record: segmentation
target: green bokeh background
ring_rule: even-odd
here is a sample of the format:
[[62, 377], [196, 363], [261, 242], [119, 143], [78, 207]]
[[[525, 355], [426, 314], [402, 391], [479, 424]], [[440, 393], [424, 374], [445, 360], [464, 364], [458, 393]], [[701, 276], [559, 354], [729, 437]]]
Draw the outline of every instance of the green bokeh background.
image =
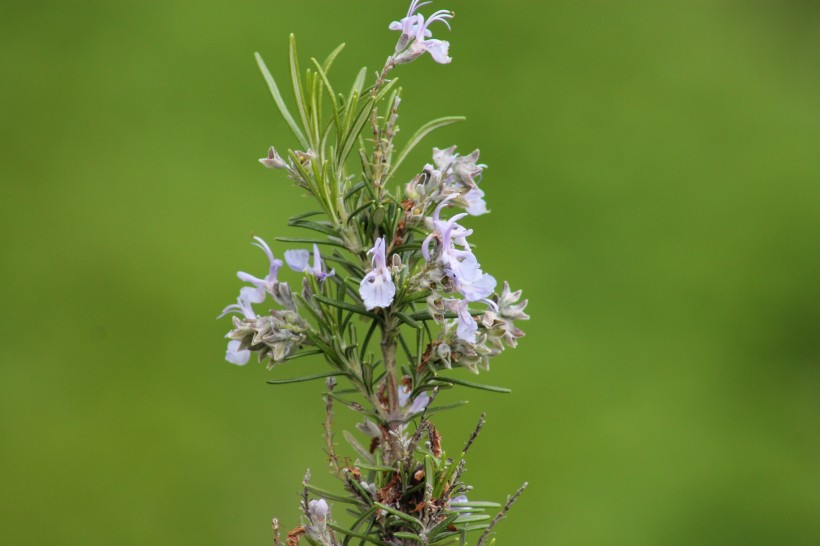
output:
[[[469, 122], [443, 130], [417, 150], [411, 163], [423, 166], [431, 146], [481, 147], [491, 215], [470, 220], [484, 268], [527, 292], [532, 318], [520, 348], [500, 356], [484, 380], [513, 388], [512, 396], [469, 392], [472, 403], [441, 421], [446, 443], [459, 447], [482, 409], [489, 422], [471, 457], [467, 476], [478, 498], [500, 500], [526, 479], [532, 486], [498, 531], [499, 545], [820, 544], [820, 4], [811, 1], [453, 2], [435, 5], [455, 9], [451, 66], [437, 66], [427, 57], [396, 72], [404, 86], [403, 136], [430, 117], [464, 113]], [[256, 161], [269, 145], [294, 146], [253, 63], [252, 51], [260, 50], [275, 74], [285, 74], [287, 33], [296, 32], [303, 57], [322, 57], [341, 41], [349, 43], [333, 72], [345, 87], [361, 64], [377, 69], [397, 38], [385, 26], [407, 9], [399, 0], [194, 2], [183, 0], [120, 2], [86, 0], [0, 3], [0, 231], [0, 322], [0, 543], [11, 545], [271, 545], [270, 520], [276, 514], [292, 527], [302, 472], [311, 466], [318, 484], [332, 485], [323, 468], [320, 385], [268, 386], [263, 381], [321, 367], [301, 360], [272, 372], [223, 362], [225, 322], [213, 319], [238, 291], [237, 269], [264, 272], [264, 257], [249, 244], [251, 234], [284, 235], [286, 217], [311, 206], [280, 172], [266, 171]]]

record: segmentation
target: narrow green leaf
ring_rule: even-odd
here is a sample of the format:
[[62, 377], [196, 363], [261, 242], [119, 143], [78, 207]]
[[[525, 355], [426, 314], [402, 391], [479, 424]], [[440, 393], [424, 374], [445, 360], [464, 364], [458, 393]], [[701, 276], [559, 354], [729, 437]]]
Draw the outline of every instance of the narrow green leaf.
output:
[[409, 326], [416, 329], [421, 329], [422, 325], [413, 319], [409, 316], [403, 313], [399, 312], [394, 312], [395, 315], [399, 317], [400, 320]]
[[391, 93], [393, 88], [398, 82], [398, 78], [393, 78], [382, 85], [375, 98], [377, 103], [383, 99], [390, 93]]
[[446, 532], [452, 523], [459, 515], [456, 513], [449, 513], [445, 519], [440, 522], [430, 531], [429, 536], [431, 538], [438, 536], [444, 537], [445, 536], [451, 536]]
[[275, 240], [282, 242], [314, 244], [327, 245], [345, 248], [343, 244], [339, 242], [329, 240], [321, 239], [302, 238], [294, 237], [276, 237]]
[[343, 431], [343, 437], [358, 454], [365, 460], [367, 464], [373, 465], [375, 462], [373, 455], [359, 443], [357, 439], [348, 431]]
[[323, 71], [328, 74], [336, 58], [346, 45], [345, 43], [342, 43], [334, 49], [328, 56], [325, 60], [322, 65]]
[[323, 255], [322, 258], [326, 261], [341, 265], [347, 271], [352, 275], [354, 275], [360, 279], [356, 281], [356, 286], [358, 286], [358, 281], [364, 276], [364, 272], [359, 266], [352, 263], [347, 259], [339, 255]]
[[358, 73], [355, 79], [348, 97], [348, 106], [352, 103], [355, 96], [361, 97], [361, 95], [365, 79], [367, 75], [367, 68], [363, 67]]
[[285, 362], [305, 357], [324, 353], [323, 351], [318, 349], [313, 350], [303, 351], [295, 354], [284, 359], [283, 358], [283, 362]]
[[416, 534], [407, 532], [393, 532], [393, 536], [397, 538], [408, 539], [420, 543], [424, 543], [420, 537]]
[[372, 99], [368, 99], [356, 118], [354, 123], [345, 136], [336, 161], [337, 165], [343, 165], [350, 153], [361, 131], [368, 119], [375, 103]]
[[450, 507], [457, 507], [480, 508], [500, 508], [502, 504], [498, 503], [489, 501], [455, 501], [450, 503]]
[[449, 116], [432, 120], [421, 126], [411, 137], [391, 167], [391, 174], [397, 169], [415, 147], [429, 134], [435, 130], [442, 127], [463, 121], [467, 118], [460, 116]]
[[469, 523], [489, 520], [491, 516], [484, 514], [474, 514], [476, 515], [470, 514], [472, 515], [466, 515], [460, 516], [455, 520], [454, 524]]
[[423, 526], [422, 522], [416, 518], [409, 515], [384, 504], [378, 502], [374, 502], [374, 505], [399, 518], [410, 523], [422, 528]]
[[379, 465], [368, 465], [360, 463], [355, 465], [362, 469], [380, 472], [396, 472], [395, 468], [389, 466]]
[[275, 380], [268, 380], [267, 383], [277, 385], [294, 383], [303, 382], [330, 377], [342, 376], [345, 375], [343, 372], [326, 372], [324, 373], [287, 379]]
[[256, 51], [255, 58], [258, 66], [267, 84], [271, 94], [281, 114], [303, 148], [309, 148], [307, 140], [292, 116], [289, 111], [286, 105], [275, 81], [263, 60], [260, 54]]
[[291, 221], [300, 220], [313, 216], [324, 214], [322, 211], [311, 211], [299, 214], [290, 217], [288, 221], [291, 222]]
[[[429, 311], [421, 311], [419, 312], [413, 313], [409, 316], [415, 320], [419, 321], [423, 321], [434, 320], [434, 318]], [[444, 318], [456, 318], [458, 315], [455, 313], [450, 312], [446, 312], [442, 314]]]
[[363, 307], [356, 306], [346, 302], [320, 296], [314, 294], [314, 299], [325, 304], [355, 313], [363, 315], [374, 319], [379, 318], [377, 314], [367, 310]]
[[304, 128], [310, 132], [309, 129], [311, 126], [307, 114], [307, 108], [305, 102], [305, 96], [299, 72], [299, 67], [296, 46], [295, 34], [291, 34], [289, 38], [289, 58], [292, 84], [298, 111]]
[[289, 226], [302, 228], [333, 236], [338, 236], [338, 232], [333, 227], [327, 223], [323, 223], [304, 220], [291, 220], [287, 222]]
[[[309, 97], [309, 119], [311, 122], [311, 130], [313, 137], [313, 142], [319, 143], [320, 138], [320, 126], [322, 122], [322, 107], [323, 103], [321, 99], [322, 91], [322, 82], [318, 75], [312, 74], [309, 68], [307, 71], [308, 85], [311, 91]], [[321, 152], [321, 148], [316, 145], [316, 149]]]
[[339, 502], [351, 504], [358, 504], [358, 502], [348, 497], [343, 496], [335, 494], [327, 490], [320, 488], [308, 483], [309, 484], [305, 484], [305, 488], [315, 494], [327, 499], [332, 500]]
[[391, 250], [394, 253], [399, 253], [407, 251], [417, 251], [421, 249], [421, 243], [417, 243], [413, 242], [414, 243], [407, 243], [399, 246]]
[[427, 411], [427, 415], [432, 415], [439, 412], [445, 411], [466, 405], [470, 402], [469, 401], [463, 400], [452, 403], [441, 405], [429, 408]]
[[349, 226], [352, 223], [358, 214], [362, 212], [368, 208], [373, 205], [373, 201], [368, 201], [363, 204], [351, 212], [347, 222]]
[[328, 522], [327, 525], [330, 528], [338, 532], [355, 538], [359, 538], [372, 544], [376, 544], [378, 546], [390, 546], [390, 544], [383, 542], [371, 537], [348, 530], [332, 523]]
[[[371, 506], [368, 510], [362, 512], [359, 516], [357, 520], [351, 525], [351, 531], [355, 531], [365, 520], [375, 512], [376, 508]], [[350, 540], [346, 539], [343, 544], [348, 544]]]
[[345, 201], [356, 194], [359, 190], [363, 189], [367, 183], [366, 181], [361, 181], [355, 185], [345, 194], [344, 199]]
[[343, 496], [321, 488], [309, 483], [305, 484], [305, 488], [312, 493], [326, 499], [344, 503], [347, 504], [360, 504], [352, 498]]
[[315, 58], [311, 58], [311, 60], [317, 70], [319, 76], [323, 82], [328, 92], [332, 104], [334, 109], [334, 117], [338, 122], [338, 105], [335, 93], [325, 71], [319, 63]]
[[512, 391], [507, 388], [488, 385], [485, 385], [448, 377], [436, 376], [434, 380], [444, 382], [476, 389], [500, 393], [509, 393]]
[[360, 352], [360, 361], [364, 361], [366, 352], [371, 338], [375, 330], [379, 323], [379, 320], [373, 320], [367, 332], [362, 346]]

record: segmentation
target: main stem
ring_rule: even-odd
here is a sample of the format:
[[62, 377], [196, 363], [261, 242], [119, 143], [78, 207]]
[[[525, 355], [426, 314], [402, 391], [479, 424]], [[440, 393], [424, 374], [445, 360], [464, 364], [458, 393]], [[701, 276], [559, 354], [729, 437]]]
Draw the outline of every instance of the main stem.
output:
[[402, 457], [401, 446], [399, 439], [401, 428], [403, 422], [399, 400], [399, 389], [398, 369], [396, 360], [397, 344], [394, 330], [385, 324], [382, 330], [381, 347], [386, 376], [386, 395], [387, 401], [386, 422], [388, 430], [388, 447], [386, 455], [386, 463], [390, 465]]

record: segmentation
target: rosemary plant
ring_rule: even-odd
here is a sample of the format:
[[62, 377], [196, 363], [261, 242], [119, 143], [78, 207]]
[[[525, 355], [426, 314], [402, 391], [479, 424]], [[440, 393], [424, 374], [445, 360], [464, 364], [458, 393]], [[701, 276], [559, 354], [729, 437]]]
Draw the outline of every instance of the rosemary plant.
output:
[[[226, 360], [244, 366], [253, 354], [270, 369], [280, 363], [319, 354], [331, 368], [322, 374], [268, 381], [273, 384], [324, 379], [326, 390], [325, 447], [332, 473], [340, 480], [343, 493], [320, 490], [305, 479], [301, 507], [305, 520], [286, 534], [287, 546], [301, 542], [326, 546], [375, 544], [381, 546], [459, 544], [493, 544], [492, 532], [526, 484], [503, 505], [467, 499], [471, 488], [462, 481], [466, 455], [484, 423], [483, 416], [464, 447], [448, 454], [430, 415], [452, 407], [435, 403], [439, 390], [468, 387], [504, 392], [504, 389], [464, 380], [462, 368], [476, 374], [489, 368], [489, 361], [524, 335], [514, 322], [527, 319], [520, 291], [511, 291], [506, 281], [498, 291], [496, 279], [482, 269], [467, 239], [473, 232], [459, 223], [469, 216], [488, 213], [480, 183], [485, 165], [479, 164], [479, 151], [460, 156], [454, 147], [433, 150], [432, 164], [424, 165], [408, 183], [395, 184], [394, 174], [424, 137], [436, 129], [463, 120], [459, 116], [436, 119], [422, 126], [400, 146], [397, 141], [400, 95], [392, 70], [427, 53], [438, 63], [450, 63], [448, 42], [431, 38], [431, 23], [448, 26], [453, 14], [442, 9], [425, 18], [417, 10], [430, 2], [412, 1], [406, 16], [388, 27], [401, 33], [394, 50], [368, 87], [363, 67], [350, 90], [343, 94], [333, 87], [329, 74], [342, 44], [322, 62], [312, 58], [306, 70], [300, 69], [294, 36], [290, 37], [290, 76], [295, 108], [288, 106], [276, 81], [259, 55], [255, 57], [273, 98], [298, 145], [282, 156], [273, 146], [260, 161], [265, 167], [282, 171], [316, 202], [316, 209], [291, 217], [288, 224], [311, 232], [306, 238], [277, 238], [281, 242], [312, 246], [284, 252], [286, 265], [302, 276], [296, 290], [278, 276], [283, 264], [259, 236], [252, 242], [266, 254], [270, 267], [264, 279], [239, 271], [243, 283], [237, 302], [225, 308], [221, 316], [233, 313]], [[334, 439], [333, 406], [340, 403], [361, 415], [357, 433], [342, 432], [356, 459], [338, 456]], [[332, 519], [329, 501], [344, 505], [352, 516], [350, 525], [341, 526]], [[274, 519], [275, 544], [281, 544], [279, 522]], [[264, 304], [272, 310], [257, 313], [253, 306]]]

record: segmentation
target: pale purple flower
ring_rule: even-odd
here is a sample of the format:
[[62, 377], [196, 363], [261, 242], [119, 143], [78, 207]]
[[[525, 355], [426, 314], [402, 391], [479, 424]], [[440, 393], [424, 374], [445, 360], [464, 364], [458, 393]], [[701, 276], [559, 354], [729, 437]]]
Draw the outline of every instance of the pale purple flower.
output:
[[456, 303], [457, 315], [458, 313], [457, 334], [458, 338], [469, 343], [475, 343], [476, 338], [476, 334], [478, 327], [477, 323], [471, 315], [469, 309], [467, 300], [460, 300]]
[[414, 398], [415, 399], [410, 400], [411, 390], [409, 386], [402, 386], [398, 388], [399, 403], [400, 407], [405, 408], [408, 416], [412, 416], [423, 411], [430, 402], [430, 396], [424, 391]]
[[[243, 367], [249, 360], [251, 355], [251, 351], [246, 349], [241, 349], [241, 342], [237, 340], [233, 340], [228, 342], [226, 354], [226, 361]], [[257, 317], [250, 302], [245, 299], [241, 293], [237, 299], [237, 303], [229, 305], [224, 309], [218, 318], [222, 317], [229, 313], [238, 313], [243, 315], [245, 319], [256, 319]]]
[[484, 214], [488, 212], [484, 198], [484, 192], [480, 188], [476, 187], [467, 191], [466, 193], [462, 195], [463, 200], [467, 202], [466, 212], [471, 215], [476, 216]]
[[433, 159], [437, 167], [442, 170], [451, 170], [456, 180], [466, 187], [475, 187], [480, 180], [483, 171], [488, 165], [477, 163], [480, 153], [478, 149], [466, 156], [462, 156], [455, 152], [457, 146], [451, 146], [450, 148], [444, 149], [433, 148]]
[[226, 354], [226, 361], [239, 366], [243, 366], [247, 364], [250, 358], [251, 354], [250, 350], [240, 348], [241, 342], [237, 340], [233, 340], [228, 342]]
[[[422, 244], [422, 255], [429, 262], [431, 258], [429, 246], [435, 236], [439, 242], [440, 259], [443, 265], [448, 266], [451, 259], [456, 259], [472, 253], [466, 239], [473, 231], [458, 225], [456, 221], [468, 215], [465, 213], [457, 214], [445, 221], [440, 218], [441, 210], [447, 205], [449, 201], [457, 197], [455, 193], [444, 198], [435, 209], [432, 219], [433, 231], [425, 239]], [[455, 243], [466, 248], [460, 250], [456, 248]]]
[[308, 511], [312, 522], [322, 531], [325, 529], [329, 508], [327, 502], [323, 499], [316, 500], [311, 500], [308, 504]]
[[459, 192], [459, 204], [463, 205], [468, 214], [477, 216], [488, 212], [484, 198], [484, 193], [477, 185], [481, 178], [482, 172], [486, 165], [477, 163], [479, 156], [479, 150], [475, 150], [467, 156], [461, 156], [455, 152], [456, 146], [445, 149], [433, 148], [433, 159], [435, 164], [445, 175], [445, 181], [451, 185], [449, 190]]
[[440, 214], [443, 207], [451, 200], [457, 197], [453, 193], [444, 199], [435, 209], [432, 221], [434, 231], [422, 243], [422, 254], [427, 261], [432, 260], [429, 247], [434, 237], [439, 241], [439, 250], [438, 259], [444, 269], [444, 273], [453, 281], [455, 289], [469, 301], [477, 301], [487, 298], [495, 290], [496, 280], [490, 275], [483, 272], [466, 239], [473, 231], [459, 225], [456, 221], [468, 215], [465, 213], [457, 214], [447, 220], [441, 220]]
[[407, 409], [408, 415], [414, 415], [423, 411], [427, 406], [430, 402], [430, 396], [425, 392], [421, 392], [411, 403]]
[[460, 512], [465, 516], [471, 515], [471, 512], [469, 512], [469, 508], [465, 506], [452, 506], [452, 503], [468, 503], [469, 501], [468, 497], [462, 494], [457, 496], [450, 499], [451, 507], [452, 511]]
[[430, 38], [432, 34], [428, 27], [434, 22], [439, 21], [451, 28], [447, 20], [453, 17], [453, 13], [442, 9], [434, 13], [426, 21], [423, 15], [415, 13], [419, 8], [430, 3], [413, 0], [406, 16], [399, 21], [394, 21], [389, 25], [389, 29], [400, 31], [401, 35], [396, 45], [393, 61], [397, 64], [409, 63], [427, 51], [435, 61], [441, 64], [449, 63], [452, 59], [448, 56], [449, 42]]
[[293, 270], [297, 272], [303, 272], [309, 269], [310, 252], [303, 249], [296, 249], [294, 250], [287, 250], [284, 254], [285, 260], [288, 266]]
[[308, 504], [307, 511], [310, 522], [305, 529], [309, 537], [324, 545], [338, 544], [329, 535], [327, 527], [327, 521], [330, 515], [330, 508], [325, 500], [321, 498], [317, 500], [311, 500]]
[[[402, 34], [395, 47], [395, 52], [400, 53], [408, 46], [410, 42], [417, 34], [419, 25], [424, 25], [424, 17], [419, 14], [415, 14], [415, 11], [425, 5], [432, 3], [431, 1], [419, 3], [419, 0], [413, 0], [405, 17], [399, 21], [390, 22], [389, 29], [400, 31]], [[433, 36], [430, 30], [425, 28], [422, 32], [425, 38]]]
[[306, 250], [302, 249], [285, 251], [285, 260], [288, 266], [295, 271], [300, 272], [306, 272], [314, 275], [318, 280], [322, 281], [331, 276], [335, 275], [335, 269], [325, 273], [324, 267], [319, 250], [318, 245], [313, 244], [313, 266], [311, 269], [308, 264], [310, 257], [310, 253]]
[[[476, 334], [478, 330], [478, 322], [471, 312], [469, 306], [472, 303], [483, 303], [487, 305], [491, 311], [497, 313], [499, 309], [497, 304], [493, 300], [485, 298], [478, 300], [470, 300], [466, 299], [444, 299], [442, 303], [444, 308], [452, 312], [455, 312], [457, 316], [455, 323], [456, 329], [456, 336], [461, 340], [470, 344], [476, 344]], [[491, 312], [486, 310], [482, 317]]]
[[376, 240], [373, 248], [368, 251], [368, 254], [372, 254], [372, 270], [364, 276], [360, 284], [360, 294], [366, 309], [370, 310], [377, 307], [386, 308], [391, 304], [395, 296], [396, 288], [391, 276], [390, 269], [386, 266], [385, 245], [385, 239], [383, 237]]
[[271, 146], [268, 151], [267, 156], [259, 159], [259, 162], [263, 165], [268, 168], [276, 168], [281, 169], [288, 168], [287, 164], [281, 157], [275, 149], [275, 148]]
[[472, 302], [482, 300], [487, 298], [494, 292], [497, 282], [494, 277], [482, 271], [474, 255], [469, 254], [460, 259], [450, 261], [449, 268], [444, 272], [453, 279], [456, 288], [464, 297], [468, 301]]
[[283, 264], [281, 260], [275, 258], [270, 248], [264, 240], [255, 236], [252, 244], [263, 250], [269, 261], [269, 272], [263, 280], [247, 273], [241, 271], [237, 273], [238, 278], [253, 285], [250, 287], [244, 287], [240, 290], [240, 294], [248, 301], [252, 303], [260, 303], [264, 301], [266, 292], [273, 294], [274, 287], [278, 281], [277, 278], [278, 270]]
[[456, 148], [455, 145], [445, 149], [440, 149], [436, 147], [433, 147], [433, 152], [432, 156], [434, 162], [439, 169], [444, 170], [448, 168], [458, 154], [455, 152]]
[[247, 319], [253, 319], [257, 318], [250, 301], [249, 301], [240, 293], [240, 297], [237, 297], [237, 303], [231, 304], [225, 307], [222, 312], [217, 318], [221, 318], [230, 313], [238, 313], [242, 315]]

